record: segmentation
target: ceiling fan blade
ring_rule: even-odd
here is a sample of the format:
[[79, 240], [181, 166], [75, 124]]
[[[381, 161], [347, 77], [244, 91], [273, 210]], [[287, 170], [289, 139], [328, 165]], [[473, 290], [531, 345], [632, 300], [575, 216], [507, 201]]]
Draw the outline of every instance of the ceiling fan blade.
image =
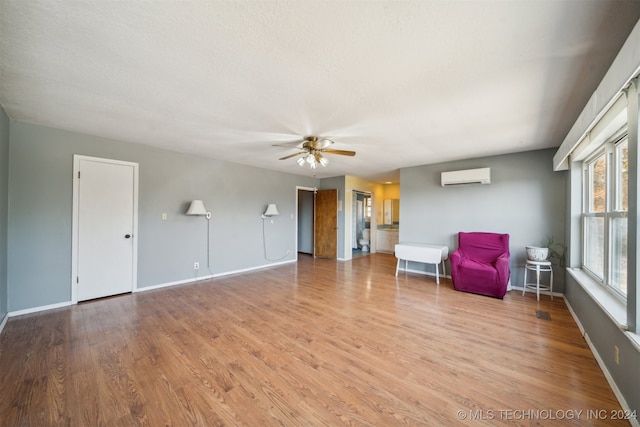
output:
[[326, 149], [325, 149], [320, 150], [324, 153], [341, 155], [350, 156], [355, 156], [357, 152], [353, 151], [346, 150]]
[[330, 146], [331, 145], [335, 142], [329, 139], [323, 138], [316, 142], [315, 147], [317, 149], [325, 149], [325, 148]]
[[284, 160], [297, 156], [301, 154], [306, 154], [306, 151], [302, 151], [297, 153], [295, 153], [281, 158], [278, 160]]
[[271, 146], [282, 147], [294, 147], [299, 146], [302, 142], [303, 144], [304, 140], [298, 140], [294, 141], [286, 142], [278, 144], [274, 144]]

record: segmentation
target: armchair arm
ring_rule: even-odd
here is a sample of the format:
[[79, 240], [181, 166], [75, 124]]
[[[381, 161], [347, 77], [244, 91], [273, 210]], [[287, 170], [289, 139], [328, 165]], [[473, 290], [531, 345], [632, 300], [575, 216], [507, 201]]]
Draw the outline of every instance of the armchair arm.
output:
[[498, 272], [498, 276], [500, 280], [500, 282], [505, 284], [509, 281], [510, 275], [510, 254], [507, 252], [502, 255], [496, 259], [495, 266]]
[[451, 267], [451, 273], [453, 279], [456, 275], [458, 270], [459, 265], [467, 258], [463, 251], [462, 252], [459, 248], [450, 253], [449, 255], [449, 259]]
[[453, 264], [454, 262], [458, 264], [465, 258], [463, 253], [458, 249], [457, 249], [452, 252], [449, 255], [450, 262]]

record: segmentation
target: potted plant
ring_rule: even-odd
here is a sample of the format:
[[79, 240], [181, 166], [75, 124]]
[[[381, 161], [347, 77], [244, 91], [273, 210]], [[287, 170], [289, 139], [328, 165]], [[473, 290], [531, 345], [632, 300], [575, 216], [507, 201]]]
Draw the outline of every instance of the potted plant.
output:
[[565, 254], [567, 249], [566, 245], [554, 241], [553, 236], [546, 236], [546, 240], [539, 243], [539, 246], [527, 246], [526, 248], [527, 258], [532, 261], [544, 261], [548, 260], [559, 265], [560, 267], [564, 268], [566, 264]]
[[566, 265], [566, 255], [565, 257], [567, 247], [564, 243], [554, 242], [553, 236], [547, 236], [545, 241], [541, 244], [549, 249], [549, 261], [558, 265], [563, 269]]
[[541, 246], [526, 246], [526, 253], [528, 261], [534, 261], [538, 262], [542, 261], [546, 261], [549, 256], [549, 248]]

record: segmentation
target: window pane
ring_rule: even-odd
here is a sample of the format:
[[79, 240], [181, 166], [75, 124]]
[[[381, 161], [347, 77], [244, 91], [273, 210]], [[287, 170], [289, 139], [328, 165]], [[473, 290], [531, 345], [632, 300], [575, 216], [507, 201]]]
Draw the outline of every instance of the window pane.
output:
[[628, 144], [626, 140], [619, 144], [616, 149], [616, 155], [618, 167], [617, 168], [617, 182], [618, 182], [616, 194], [616, 208], [620, 211], [628, 211]]
[[589, 176], [590, 174], [592, 193], [590, 199], [590, 212], [596, 213], [605, 212], [606, 206], [606, 161], [604, 153], [603, 155], [589, 165]]
[[612, 255], [611, 264], [611, 281], [610, 285], [615, 289], [625, 295], [627, 294], [627, 218], [623, 217], [612, 217], [611, 228]]
[[585, 217], [585, 245], [584, 264], [588, 269], [599, 277], [603, 279], [604, 269], [604, 217]]

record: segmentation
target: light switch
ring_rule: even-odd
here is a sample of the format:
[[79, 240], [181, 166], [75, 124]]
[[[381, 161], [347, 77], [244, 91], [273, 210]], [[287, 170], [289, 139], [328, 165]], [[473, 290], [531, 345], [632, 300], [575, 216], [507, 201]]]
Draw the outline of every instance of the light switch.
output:
[[167, 213], [162, 213], [161, 217], [163, 221], [167, 220]]

